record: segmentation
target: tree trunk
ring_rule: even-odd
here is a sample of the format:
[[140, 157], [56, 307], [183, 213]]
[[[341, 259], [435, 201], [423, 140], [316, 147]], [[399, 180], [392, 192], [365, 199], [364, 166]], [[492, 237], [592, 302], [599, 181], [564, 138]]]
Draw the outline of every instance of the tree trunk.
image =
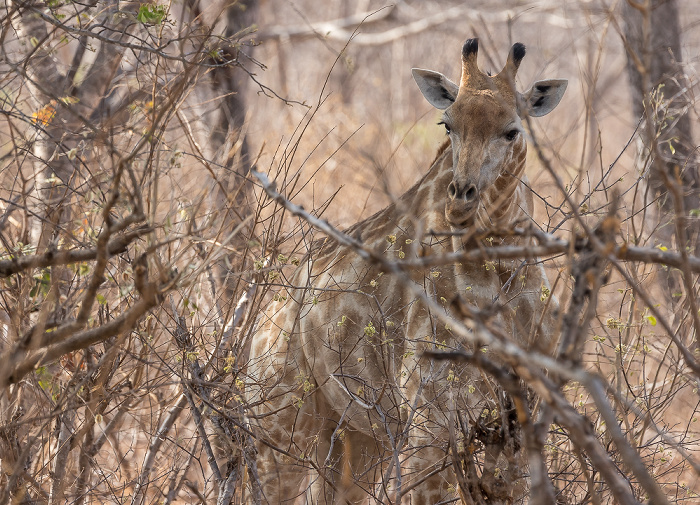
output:
[[[627, 66], [634, 115], [638, 118], [643, 118], [642, 139], [650, 159], [648, 181], [653, 197], [658, 198], [663, 235], [673, 235], [672, 221], [667, 225], [674, 212], [674, 205], [666, 182], [668, 177], [679, 178], [683, 188], [683, 204], [686, 212], [700, 207], [700, 181], [696, 160], [692, 155], [694, 147], [690, 117], [685, 111], [690, 104], [688, 93], [688, 81], [681, 64], [680, 36], [681, 32], [677, 0], [627, 0], [623, 5], [624, 31], [627, 54]], [[677, 237], [679, 241], [696, 249], [698, 237], [696, 229], [691, 229], [685, 237]]]
[[[642, 119], [641, 138], [644, 144], [643, 156], [648, 186], [646, 205], [651, 201], [658, 214], [654, 239], [657, 245], [677, 249], [682, 255], [698, 253], [700, 240], [699, 221], [687, 218], [700, 210], [700, 179], [694, 145], [690, 118], [686, 111], [692, 106], [688, 82], [681, 63], [681, 32], [677, 0], [627, 0], [623, 5], [625, 46], [627, 51], [627, 66], [634, 114]], [[683, 272], [668, 268], [659, 268], [658, 274], [670, 302], [668, 307], [674, 315], [674, 323], [692, 351], [695, 346], [693, 336], [700, 333], [700, 319], [693, 276], [687, 269]]]
[[[222, 230], [224, 236], [231, 232], [253, 211], [254, 203], [253, 187], [248, 177], [252, 162], [245, 133], [246, 108], [244, 98], [250, 79], [244, 67], [250, 65], [249, 58], [252, 47], [242, 47], [236, 43], [241, 32], [252, 26], [257, 16], [258, 0], [241, 0], [230, 5], [226, 12], [226, 25], [224, 36], [230, 43], [219, 52], [218, 66], [212, 70], [212, 86], [215, 96], [219, 98], [219, 114], [210, 139], [213, 148], [217, 151], [221, 166], [217, 174], [217, 182], [214, 193], [214, 205], [223, 215]], [[236, 292], [242, 292], [238, 289], [241, 279], [231, 274], [245, 269], [245, 258], [252, 229], [247, 228], [233, 238], [229, 245], [235, 250], [218, 265], [218, 273], [223, 289], [224, 300], [230, 302]]]

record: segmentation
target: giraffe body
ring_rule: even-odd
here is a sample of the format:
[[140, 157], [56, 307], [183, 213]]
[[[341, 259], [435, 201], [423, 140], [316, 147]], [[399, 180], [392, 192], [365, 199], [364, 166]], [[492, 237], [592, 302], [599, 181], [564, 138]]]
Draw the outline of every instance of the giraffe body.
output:
[[[478, 370], [420, 358], [423, 350], [469, 348], [452, 334], [446, 321], [451, 301], [458, 296], [475, 309], [489, 309], [498, 295], [506, 306], [492, 317], [494, 326], [525, 347], [550, 340], [552, 321], [543, 321], [542, 287], [548, 285], [542, 266], [512, 261], [466, 263], [407, 272], [406, 278], [381, 273], [380, 268], [361, 259], [352, 249], [328, 240], [316, 242], [295, 272], [285, 298], [269, 306], [254, 336], [248, 370], [251, 381], [247, 388], [252, 421], [261, 428], [258, 465], [266, 501], [270, 503], [362, 503], [368, 500], [430, 505], [454, 498], [455, 489], [446, 454], [451, 409], [467, 409], [479, 415], [481, 408], [489, 408], [488, 393]], [[462, 78], [459, 87], [437, 72], [414, 69], [414, 77], [429, 102], [443, 110], [449, 138], [425, 176], [394, 203], [346, 231], [370, 248], [396, 260], [458, 251], [467, 246], [463, 234], [439, 235], [429, 231], [462, 232], [473, 228], [504, 227], [526, 224], [533, 209], [523, 172], [526, 147], [519, 114], [542, 115], [557, 106], [566, 81], [543, 81], [523, 96], [514, 91], [512, 82], [525, 49], [515, 44], [503, 72], [492, 79], [476, 69], [476, 40], [466, 42], [462, 54]], [[438, 314], [418, 298], [408, 284], [419, 287], [441, 307]], [[507, 238], [508, 244], [526, 239]]]

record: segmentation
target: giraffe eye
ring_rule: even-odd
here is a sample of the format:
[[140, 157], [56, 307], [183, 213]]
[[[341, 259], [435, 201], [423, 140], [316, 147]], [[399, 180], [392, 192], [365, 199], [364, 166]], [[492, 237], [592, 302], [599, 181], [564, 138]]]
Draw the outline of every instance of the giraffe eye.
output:
[[517, 129], [512, 129], [505, 134], [506, 139], [509, 141], [510, 141], [514, 140], [517, 136], [519, 132]]
[[442, 121], [437, 124], [439, 125], [444, 125], [446, 132], [447, 135], [450, 135], [451, 131], [451, 128], [444, 122]]

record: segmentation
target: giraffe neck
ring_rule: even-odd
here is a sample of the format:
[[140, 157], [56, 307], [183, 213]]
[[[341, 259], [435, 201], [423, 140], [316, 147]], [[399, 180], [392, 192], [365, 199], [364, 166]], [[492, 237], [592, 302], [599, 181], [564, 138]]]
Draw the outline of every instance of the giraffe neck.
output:
[[519, 152], [515, 153], [507, 165], [491, 187], [485, 193], [480, 210], [477, 214], [477, 220], [480, 227], [487, 228], [502, 228], [510, 226], [526, 217], [531, 215], [532, 211], [531, 197], [529, 197], [525, 172], [526, 149], [524, 148]]

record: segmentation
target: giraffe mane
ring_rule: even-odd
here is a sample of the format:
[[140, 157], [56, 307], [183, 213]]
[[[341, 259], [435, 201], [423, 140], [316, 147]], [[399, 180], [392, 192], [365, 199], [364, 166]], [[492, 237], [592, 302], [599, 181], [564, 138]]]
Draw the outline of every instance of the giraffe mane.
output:
[[431, 161], [430, 166], [431, 166], [440, 158], [450, 145], [450, 141], [448, 137], [440, 146], [438, 149], [436, 154], [433, 160]]

